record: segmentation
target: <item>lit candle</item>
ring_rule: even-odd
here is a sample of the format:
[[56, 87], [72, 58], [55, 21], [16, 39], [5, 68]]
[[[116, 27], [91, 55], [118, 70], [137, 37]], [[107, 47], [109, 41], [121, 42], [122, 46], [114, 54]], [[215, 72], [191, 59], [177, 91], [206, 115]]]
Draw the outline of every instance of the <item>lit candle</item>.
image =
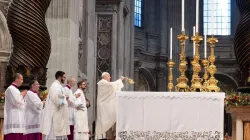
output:
[[214, 15], [215, 9], [214, 4], [214, 0], [210, 1], [212, 2], [211, 9], [212, 18], [211, 16], [212, 20], [211, 18], [211, 35], [215, 34], [214, 33], [214, 26], [215, 20]]
[[[193, 55], [195, 55], [195, 42], [193, 40]], [[195, 26], [193, 26], [193, 36], [195, 36]]]
[[204, 57], [206, 60], [207, 56], [207, 35], [204, 35]]
[[170, 59], [172, 59], [172, 26], [170, 29]]
[[184, 0], [182, 0], [182, 30], [184, 33], [185, 28], [184, 30], [184, 23], [185, 25], [184, 20]]
[[196, 0], [196, 32], [200, 31], [198, 29], [199, 15], [199, 0]]

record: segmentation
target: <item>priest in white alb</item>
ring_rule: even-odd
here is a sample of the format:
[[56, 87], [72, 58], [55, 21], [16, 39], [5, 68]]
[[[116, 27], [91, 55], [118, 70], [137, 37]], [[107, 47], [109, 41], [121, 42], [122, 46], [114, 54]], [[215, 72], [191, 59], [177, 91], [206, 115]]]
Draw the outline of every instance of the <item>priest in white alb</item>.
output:
[[77, 140], [89, 140], [89, 136], [88, 131], [89, 133], [88, 122], [87, 104], [83, 90], [85, 89], [86, 85], [85, 81], [82, 80], [77, 83], [77, 86], [78, 88], [74, 94], [75, 94], [76, 98], [75, 105], [76, 109], [75, 116], [74, 136], [74, 139]]
[[41, 131], [45, 136], [45, 140], [67, 140], [67, 135], [71, 134], [70, 133], [69, 120], [68, 109], [68, 105], [66, 100], [67, 96], [65, 95], [65, 91], [62, 85], [66, 79], [65, 74], [63, 71], [57, 71], [55, 75], [56, 80], [52, 83], [51, 87], [49, 88], [48, 95], [45, 105], [44, 113], [41, 124]]
[[40, 85], [37, 80], [33, 80], [30, 84], [30, 89], [27, 93], [26, 97], [25, 98], [26, 104], [25, 121], [26, 119], [25, 128], [26, 128], [25, 133], [27, 136], [27, 140], [42, 140], [42, 135], [40, 132], [41, 128], [40, 126], [42, 114], [43, 108], [45, 101], [41, 101], [41, 100], [38, 95], [38, 93]]
[[14, 76], [14, 81], [7, 89], [5, 93], [6, 99], [5, 97], [4, 112], [4, 124], [3, 128], [4, 140], [26, 140], [26, 135], [22, 135], [25, 131], [25, 121], [24, 117], [25, 113], [25, 102], [24, 97], [26, 96], [27, 92], [25, 89], [23, 92], [20, 92], [18, 88], [23, 82], [23, 77], [21, 74], [17, 73]]
[[68, 137], [68, 140], [74, 140], [74, 129], [75, 119], [74, 121], [75, 113], [75, 102], [76, 98], [73, 93], [72, 90], [72, 89], [75, 85], [75, 81], [76, 81], [74, 77], [70, 77], [67, 81], [67, 83], [65, 87], [63, 88], [65, 88], [65, 92], [68, 97], [69, 97], [67, 101], [68, 101], [69, 118], [70, 131], [70, 135], [66, 136]]
[[109, 73], [105, 72], [103, 73], [102, 74], [102, 80], [101, 80], [97, 83], [98, 85], [97, 105], [97, 117], [96, 122], [95, 139], [108, 139], [113, 140], [114, 138], [114, 136], [113, 135], [105, 134], [112, 128], [116, 121], [116, 97], [115, 93], [118, 91], [120, 91], [123, 86], [124, 86], [122, 80], [125, 78], [121, 76], [120, 79], [113, 82], [110, 82], [111, 77]]

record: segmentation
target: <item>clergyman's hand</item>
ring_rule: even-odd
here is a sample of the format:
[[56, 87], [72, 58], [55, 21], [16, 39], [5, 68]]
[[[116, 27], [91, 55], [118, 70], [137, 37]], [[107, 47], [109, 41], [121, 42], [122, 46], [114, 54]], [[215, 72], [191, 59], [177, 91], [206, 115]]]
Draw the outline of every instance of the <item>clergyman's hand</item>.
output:
[[120, 80], [124, 80], [126, 78], [122, 76], [121, 75]]
[[25, 90], [20, 94], [24, 97], [25, 97], [27, 93], [27, 90]]
[[77, 98], [79, 98], [81, 94], [79, 93], [74, 96]]

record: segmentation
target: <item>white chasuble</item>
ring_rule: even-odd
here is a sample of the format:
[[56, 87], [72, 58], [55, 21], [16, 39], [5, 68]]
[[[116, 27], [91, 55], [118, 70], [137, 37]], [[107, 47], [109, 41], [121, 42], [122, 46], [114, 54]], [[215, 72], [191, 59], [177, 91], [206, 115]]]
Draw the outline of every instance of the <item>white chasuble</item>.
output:
[[97, 111], [96, 130], [96, 139], [99, 139], [103, 137], [101, 136], [106, 134], [105, 133], [115, 124], [116, 120], [116, 97], [115, 93], [118, 91], [120, 91], [123, 86], [124, 86], [121, 79], [118, 80], [113, 82], [109, 82], [106, 80], [102, 79], [97, 83], [98, 85], [97, 107]]
[[25, 126], [26, 130], [25, 132], [26, 134], [35, 133], [40, 133], [41, 128], [40, 127], [41, 120], [43, 107], [43, 104], [41, 100], [35, 92], [31, 90], [30, 89], [27, 93], [27, 95], [25, 97], [26, 104], [25, 121], [26, 119]]
[[70, 87], [66, 86], [67, 87], [64, 87], [66, 95], [67, 95], [69, 96], [68, 103], [69, 119], [69, 125], [74, 125], [75, 123], [74, 124], [75, 110], [75, 106], [74, 104], [76, 99], [72, 92], [72, 89]]
[[59, 81], [55, 80], [55, 82], [53, 82], [49, 90], [48, 95], [47, 102], [46, 100], [45, 106], [43, 118], [42, 117], [41, 130], [42, 134], [46, 135], [45, 140], [48, 139], [48, 140], [55, 139], [67, 139], [67, 135], [71, 134], [70, 133], [69, 121], [68, 110], [68, 106], [66, 101], [65, 103], [65, 93], [64, 89], [61, 85]]
[[81, 89], [77, 89], [77, 91], [73, 94], [77, 95], [76, 94], [80, 93], [80, 97], [77, 98], [75, 102], [76, 111], [75, 118], [75, 123], [76, 121], [74, 128], [74, 139], [77, 140], [87, 140], [89, 139], [88, 134], [89, 130], [88, 125], [88, 116], [87, 112], [86, 101], [85, 96], [82, 90]]
[[25, 131], [25, 122], [24, 118], [25, 110], [25, 101], [19, 90], [15, 85], [10, 85], [5, 92], [5, 96], [6, 96], [5, 100], [4, 109], [4, 122], [3, 131], [4, 135], [11, 133], [24, 133]]

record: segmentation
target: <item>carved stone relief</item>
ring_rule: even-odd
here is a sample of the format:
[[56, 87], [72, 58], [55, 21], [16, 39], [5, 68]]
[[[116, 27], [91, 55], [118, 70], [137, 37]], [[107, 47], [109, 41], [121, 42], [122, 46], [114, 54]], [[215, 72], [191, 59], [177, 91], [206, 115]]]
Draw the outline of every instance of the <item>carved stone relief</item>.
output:
[[98, 15], [97, 20], [98, 18], [98, 23], [97, 28], [98, 26], [97, 37], [97, 81], [103, 71], [104, 73], [105, 71], [110, 73], [111, 71], [111, 48], [112, 24], [112, 15]]

